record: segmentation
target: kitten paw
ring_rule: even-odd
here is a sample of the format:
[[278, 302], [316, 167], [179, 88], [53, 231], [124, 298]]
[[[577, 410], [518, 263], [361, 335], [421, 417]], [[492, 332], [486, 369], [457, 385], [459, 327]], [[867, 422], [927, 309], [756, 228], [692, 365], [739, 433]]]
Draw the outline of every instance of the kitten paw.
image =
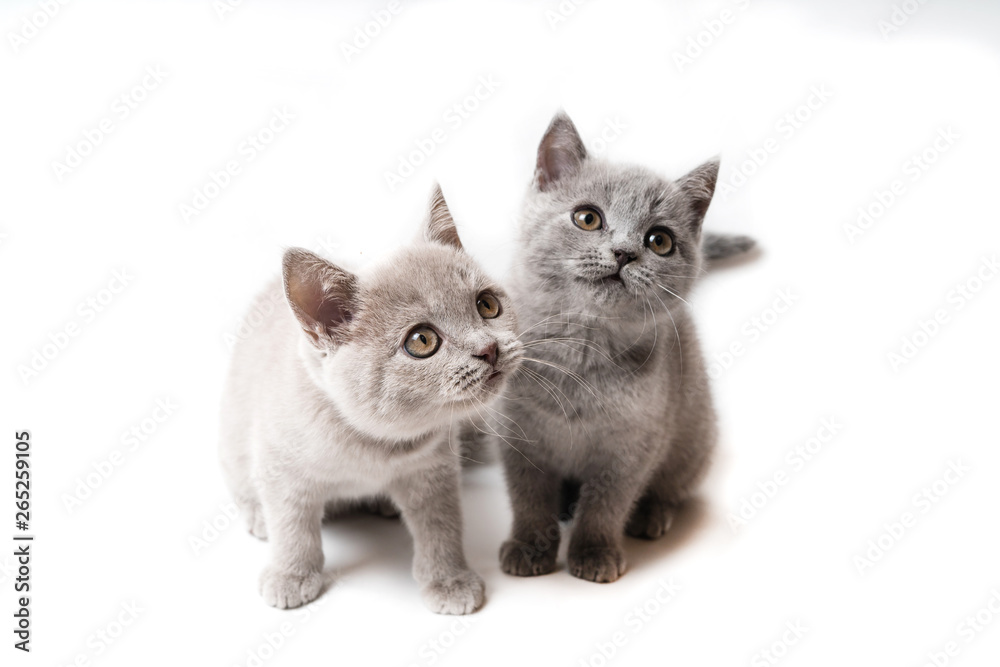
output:
[[259, 590], [266, 603], [271, 606], [283, 609], [296, 608], [317, 598], [322, 590], [324, 581], [321, 572], [312, 572], [300, 574], [279, 571], [269, 566], [262, 572], [259, 583]]
[[554, 571], [556, 567], [557, 548], [551, 548], [545, 550], [541, 550], [522, 542], [514, 540], [507, 540], [502, 545], [500, 551], [500, 558], [501, 568], [505, 573], [516, 576], [535, 576], [548, 574]]
[[675, 510], [674, 506], [658, 501], [650, 501], [643, 499], [635, 507], [625, 530], [628, 535], [636, 538], [654, 540], [663, 536], [669, 529], [673, 521]]
[[626, 565], [624, 554], [620, 548], [603, 546], [571, 549], [568, 558], [569, 570], [572, 575], [579, 578], [599, 583], [609, 583], [616, 580], [625, 573]]
[[485, 600], [485, 586], [481, 577], [473, 571], [467, 571], [455, 577], [433, 581], [422, 590], [422, 594], [425, 604], [431, 611], [441, 614], [462, 615], [472, 613], [481, 607]]

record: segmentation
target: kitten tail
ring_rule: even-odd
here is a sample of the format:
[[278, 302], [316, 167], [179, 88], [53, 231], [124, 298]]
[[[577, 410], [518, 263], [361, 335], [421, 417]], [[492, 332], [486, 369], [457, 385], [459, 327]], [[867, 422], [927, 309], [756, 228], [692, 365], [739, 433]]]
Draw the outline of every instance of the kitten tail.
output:
[[753, 238], [743, 235], [722, 234], [707, 232], [703, 235], [702, 248], [704, 258], [713, 261], [727, 258], [746, 253], [756, 247], [757, 243]]

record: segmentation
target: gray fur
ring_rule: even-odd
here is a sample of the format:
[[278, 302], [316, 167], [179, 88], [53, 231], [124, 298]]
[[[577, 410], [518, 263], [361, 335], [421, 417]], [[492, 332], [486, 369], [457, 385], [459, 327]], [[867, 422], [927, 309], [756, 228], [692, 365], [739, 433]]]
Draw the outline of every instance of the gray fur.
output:
[[[290, 609], [318, 597], [324, 584], [320, 528], [323, 515], [361, 504], [389, 516], [398, 508], [415, 541], [413, 572], [427, 605], [435, 612], [457, 614], [474, 612], [484, 601], [484, 581], [465, 564], [458, 483], [460, 468], [451, 421], [476, 413], [501, 391], [507, 377], [517, 367], [521, 350], [510, 300], [463, 250], [440, 190], [436, 190], [421, 240], [359, 276], [302, 249], [287, 250], [283, 261], [283, 283], [273, 285], [257, 299], [274, 299], [282, 289], [290, 307], [277, 312], [236, 347], [223, 403], [220, 454], [228, 485], [253, 535], [271, 541], [273, 558], [260, 577], [260, 590], [267, 604]], [[417, 324], [432, 324], [443, 338], [435, 355], [418, 360], [401, 349], [406, 334]], [[491, 290], [504, 308], [499, 318], [484, 320], [477, 310], [476, 299], [482, 290]], [[492, 362], [481, 356], [495, 342], [499, 353]]]
[[756, 246], [756, 242], [753, 238], [742, 235], [733, 235], [707, 232], [703, 234], [702, 251], [704, 259], [712, 261], [724, 259], [745, 253], [751, 250]]
[[[517, 575], [540, 575], [554, 570], [560, 535], [561, 499], [566, 482], [580, 489], [572, 508], [574, 523], [567, 555], [570, 574], [596, 582], [613, 582], [626, 571], [623, 534], [652, 539], [665, 534], [677, 509], [692, 496], [709, 463], [716, 439], [716, 421], [701, 350], [686, 298], [703, 269], [702, 222], [714, 191], [719, 163], [711, 160], [673, 183], [642, 167], [616, 165], [588, 156], [571, 120], [561, 112], [553, 119], [540, 146], [536, 173], [522, 211], [518, 255], [510, 288], [524, 326], [525, 364], [512, 381], [501, 407], [524, 437], [517, 450], [502, 443], [500, 449], [514, 513], [512, 533], [499, 552], [503, 571]], [[674, 254], [662, 257], [643, 245], [647, 233], [655, 224], [667, 227], [674, 236]], [[584, 204], [603, 211], [604, 228], [587, 232], [572, 223], [572, 212]], [[634, 259], [622, 266], [615, 253]], [[621, 282], [605, 279], [620, 269]], [[515, 436], [512, 425], [504, 435]]]

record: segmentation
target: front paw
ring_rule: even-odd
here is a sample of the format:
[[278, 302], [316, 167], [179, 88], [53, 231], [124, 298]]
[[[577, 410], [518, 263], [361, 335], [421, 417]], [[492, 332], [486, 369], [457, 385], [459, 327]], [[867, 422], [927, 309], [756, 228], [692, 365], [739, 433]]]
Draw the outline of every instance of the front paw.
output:
[[611, 546], [587, 546], [589, 547], [571, 548], [568, 555], [569, 570], [572, 575], [579, 578], [599, 583], [609, 583], [616, 580], [625, 573], [626, 563], [623, 551], [619, 547]]
[[323, 587], [323, 578], [321, 572], [311, 572], [304, 574], [286, 572], [278, 570], [269, 565], [262, 573], [259, 582], [259, 589], [264, 600], [268, 605], [283, 609], [294, 608], [310, 602], [318, 597]]
[[485, 586], [481, 577], [470, 570], [456, 576], [432, 581], [422, 591], [422, 595], [427, 608], [436, 613], [458, 615], [469, 614], [480, 608], [485, 600]]
[[540, 549], [516, 540], [507, 540], [502, 545], [500, 551], [500, 561], [502, 570], [508, 574], [518, 576], [535, 576], [547, 574], [553, 572], [556, 566], [557, 549], [551, 546], [547, 549]]

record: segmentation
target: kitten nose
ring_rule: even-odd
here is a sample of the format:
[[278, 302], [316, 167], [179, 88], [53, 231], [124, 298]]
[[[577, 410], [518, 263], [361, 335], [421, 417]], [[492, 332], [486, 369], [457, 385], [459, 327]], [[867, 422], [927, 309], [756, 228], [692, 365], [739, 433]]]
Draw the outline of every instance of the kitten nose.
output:
[[474, 355], [475, 357], [483, 360], [490, 364], [491, 367], [495, 369], [496, 367], [498, 356], [498, 348], [497, 344], [494, 340], [481, 350], [478, 354]]
[[636, 255], [629, 251], [617, 249], [613, 251], [618, 264], [618, 268], [619, 270], [626, 264], [636, 259]]

